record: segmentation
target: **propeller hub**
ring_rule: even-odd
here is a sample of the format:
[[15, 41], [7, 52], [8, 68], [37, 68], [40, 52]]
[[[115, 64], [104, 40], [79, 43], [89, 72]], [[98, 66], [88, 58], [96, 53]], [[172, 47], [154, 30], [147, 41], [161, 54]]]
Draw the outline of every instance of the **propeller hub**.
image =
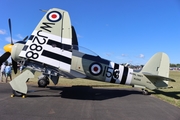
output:
[[12, 44], [8, 44], [4, 46], [5, 53], [6, 52], [10, 52], [10, 54], [13, 46]]

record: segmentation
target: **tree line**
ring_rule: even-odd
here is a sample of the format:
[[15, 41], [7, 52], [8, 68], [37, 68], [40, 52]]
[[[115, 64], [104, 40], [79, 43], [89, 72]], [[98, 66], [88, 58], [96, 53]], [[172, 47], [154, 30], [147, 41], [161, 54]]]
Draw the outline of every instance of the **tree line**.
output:
[[180, 64], [174, 64], [170, 63], [170, 67], [180, 67]]

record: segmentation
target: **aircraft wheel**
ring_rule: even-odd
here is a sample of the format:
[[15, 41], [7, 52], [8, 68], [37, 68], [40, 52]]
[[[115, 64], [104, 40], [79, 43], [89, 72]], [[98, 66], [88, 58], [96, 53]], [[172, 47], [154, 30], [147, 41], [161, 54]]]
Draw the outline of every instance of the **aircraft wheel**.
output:
[[12, 94], [11, 97], [14, 97], [16, 95]]
[[22, 95], [22, 98], [26, 98], [26, 95]]
[[16, 97], [21, 97], [23, 94], [17, 91], [13, 90], [13, 95], [12, 93], [11, 97], [18, 96]]
[[142, 89], [143, 96], [144, 95], [149, 95], [148, 91], [144, 89]]
[[49, 80], [46, 78], [42, 78], [38, 80], [38, 86], [41, 87], [45, 87], [49, 84]]

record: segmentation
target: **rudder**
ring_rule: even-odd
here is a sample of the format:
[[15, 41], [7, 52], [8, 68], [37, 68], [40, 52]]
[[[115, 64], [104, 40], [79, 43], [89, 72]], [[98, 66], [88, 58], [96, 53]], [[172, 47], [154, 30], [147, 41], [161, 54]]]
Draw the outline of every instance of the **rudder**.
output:
[[145, 65], [141, 71], [141, 72], [155, 74], [153, 75], [157, 75], [165, 77], [169, 77], [169, 65], [170, 61], [169, 63], [169, 58], [167, 54], [162, 52], [158, 52], [160, 53], [157, 53], [150, 58], [150, 59]]

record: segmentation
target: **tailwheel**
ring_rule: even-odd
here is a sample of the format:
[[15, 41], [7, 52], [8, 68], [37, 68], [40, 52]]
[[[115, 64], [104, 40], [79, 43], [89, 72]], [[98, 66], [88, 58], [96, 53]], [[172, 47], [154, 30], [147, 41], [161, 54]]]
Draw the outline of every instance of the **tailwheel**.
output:
[[149, 95], [149, 92], [147, 90], [143, 89], [142, 90], [142, 94], [145, 95]]
[[14, 97], [16, 95], [12, 94], [11, 97]]
[[26, 98], [26, 95], [22, 95], [22, 98]]

